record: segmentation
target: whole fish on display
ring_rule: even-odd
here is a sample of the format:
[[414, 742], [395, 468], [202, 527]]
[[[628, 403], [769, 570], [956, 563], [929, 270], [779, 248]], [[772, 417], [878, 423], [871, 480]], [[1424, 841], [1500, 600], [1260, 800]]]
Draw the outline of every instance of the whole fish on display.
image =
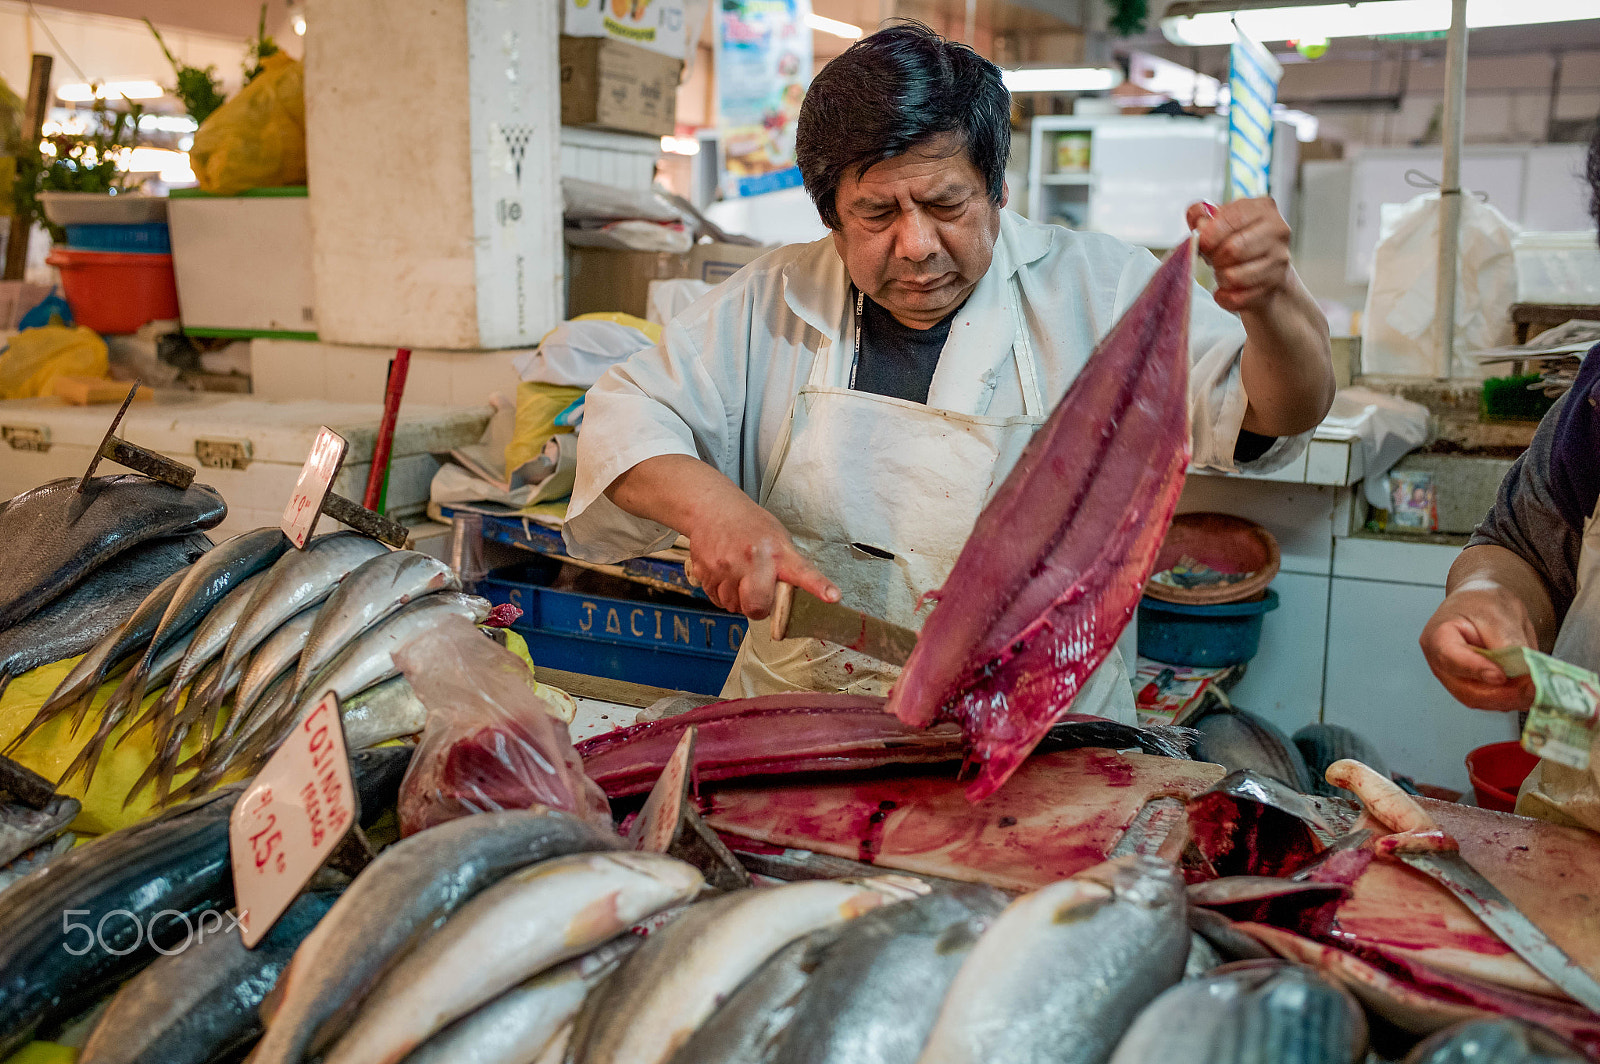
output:
[[882, 908], [862, 916], [821, 950], [792, 1020], [772, 1060], [777, 1064], [915, 1064], [939, 1013], [944, 993], [978, 940], [1009, 903], [1010, 897], [990, 888], [965, 884]]
[[190, 569], [174, 593], [140, 661], [133, 669], [135, 680], [124, 703], [107, 705], [103, 715], [120, 717], [140, 704], [148, 688], [145, 674], [156, 657], [175, 641], [195, 628], [245, 580], [276, 562], [291, 545], [278, 528], [261, 528], [235, 536], [218, 545], [201, 562]]
[[[40, 872], [11, 886], [0, 899], [0, 1060], [22, 1046], [39, 1028], [72, 1018], [100, 1000], [158, 955], [155, 947], [174, 948], [205, 911], [221, 913], [234, 903], [228, 852], [228, 818], [243, 785], [234, 785], [125, 829], [104, 835], [50, 862]], [[397, 770], [409, 757], [409, 751], [395, 750], [351, 757], [351, 770], [365, 824], [381, 815], [397, 790]], [[67, 934], [63, 914], [88, 927]]]
[[1349, 993], [1320, 976], [1314, 969], [1282, 960], [1236, 962], [1168, 989], [1141, 1013], [1118, 1044], [1110, 1064], [1235, 1064], [1244, 1060], [1275, 1064], [1356, 1064], [1366, 1058], [1367, 1023], [1360, 1005]]
[[33, 732], [58, 715], [76, 708], [72, 727], [75, 734], [85, 717], [102, 682], [124, 664], [138, 660], [151, 639], [167, 606], [187, 571], [179, 571], [164, 580], [143, 599], [123, 625], [105, 637], [79, 661], [57, 687], [35, 716], [6, 749], [15, 749]]
[[288, 552], [273, 565], [230, 637], [222, 657], [224, 675], [242, 665], [244, 657], [252, 651], [280, 625], [299, 612], [319, 603], [331, 595], [343, 579], [364, 562], [389, 551], [383, 544], [353, 532], [335, 532], [316, 537], [302, 550]]
[[769, 958], [728, 997], [673, 1055], [669, 1064], [769, 1064], [789, 1026], [802, 993], [812, 976], [808, 964], [814, 943], [831, 940], [838, 929], [829, 926], [795, 940]]
[[13, 498], [0, 512], [0, 560], [8, 578], [0, 593], [0, 630], [6, 629], [48, 604], [119, 554], [147, 540], [212, 528], [226, 516], [226, 506], [216, 490], [197, 483], [184, 490], [135, 474], [92, 478], [82, 495], [77, 490], [81, 478], [57, 479]]
[[483, 814], [452, 821], [388, 847], [356, 878], [290, 962], [264, 1011], [267, 1027], [252, 1064], [295, 1064], [326, 1052], [355, 1019], [370, 992], [409, 949], [444, 925], [449, 916], [475, 895], [520, 868], [566, 854], [615, 850], [621, 843], [567, 814], [533, 810]]
[[1137, 1014], [1182, 976], [1189, 945], [1183, 879], [1174, 866], [1151, 857], [1119, 858], [1017, 899], [999, 916], [972, 949], [949, 988], [919, 1061], [925, 1064], [1104, 1064]]
[[156, 959], [112, 996], [77, 1060], [81, 1064], [208, 1064], [245, 1048], [261, 1034], [259, 1006], [296, 949], [337, 899], [333, 892], [307, 893], [296, 899], [254, 949], [248, 949], [227, 915], [185, 948]]
[[404, 956], [370, 994], [349, 1030], [321, 1059], [327, 1064], [396, 1064], [439, 1030], [539, 972], [597, 947], [641, 919], [670, 906], [691, 900], [704, 883], [700, 872], [687, 864], [661, 854], [617, 852], [568, 855], [526, 868], [485, 889], [450, 917], [441, 929]]
[[1277, 780], [1303, 794], [1314, 793], [1312, 777], [1298, 748], [1272, 723], [1257, 715], [1240, 710], [1221, 709], [1188, 724], [1201, 734], [1194, 753], [1198, 759], [1222, 765], [1230, 771], [1250, 770]]
[[174, 574], [184, 570], [212, 546], [204, 532], [156, 539], [138, 545], [116, 557], [60, 597], [19, 622], [0, 630], [0, 695], [11, 679], [35, 668], [91, 651], [125, 624], [151, 592]]
[[81, 771], [85, 782], [91, 780], [100, 758], [116, 726], [135, 706], [132, 695], [136, 686], [158, 686], [168, 683], [175, 675], [191, 645], [195, 632], [191, 630], [174, 640], [141, 671], [137, 668], [126, 673], [102, 707], [102, 717], [94, 734], [64, 771], [59, 782], [63, 784]]
[[1467, 1021], [1434, 1034], [1416, 1046], [1405, 1059], [1405, 1064], [1581, 1064], [1591, 1058], [1565, 1040], [1543, 1028], [1508, 1017], [1494, 1017]]
[[394, 551], [371, 558], [349, 575], [326, 601], [319, 622], [309, 636], [297, 667], [293, 696], [297, 698], [327, 664], [358, 635], [413, 600], [438, 591], [459, 591], [462, 585], [456, 573], [441, 561], [416, 551]]
[[245, 667], [235, 695], [234, 713], [246, 713], [281, 674], [297, 667], [309, 637], [321, 615], [323, 606], [315, 606], [296, 614], [277, 628], [254, 652]]
[[924, 727], [944, 719], [960, 722], [977, 776], [968, 793], [977, 801], [998, 789], [1070, 705], [1132, 617], [1175, 508], [1190, 454], [1188, 419], [1188, 327], [1193, 279], [1193, 240], [1186, 241], [1171, 253], [1100, 344], [979, 516], [945, 584], [889, 697], [889, 710], [909, 725]]
[[897, 898], [864, 883], [818, 880], [759, 890], [738, 891], [697, 904], [651, 937], [586, 1002], [575, 1024], [567, 1055], [572, 1064], [663, 1064], [740, 984], [785, 945], [810, 932], [844, 922]]
[[404, 1058], [406, 1064], [532, 1064], [569, 1026], [588, 993], [615, 970], [620, 961], [640, 945], [644, 939], [624, 933], [587, 954], [531, 978], [449, 1026]]

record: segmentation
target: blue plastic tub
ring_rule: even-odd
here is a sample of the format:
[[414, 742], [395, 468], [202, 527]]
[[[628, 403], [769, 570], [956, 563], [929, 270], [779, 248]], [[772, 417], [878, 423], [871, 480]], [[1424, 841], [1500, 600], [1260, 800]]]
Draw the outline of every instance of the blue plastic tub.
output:
[[522, 565], [494, 570], [476, 587], [476, 592], [496, 604], [511, 602], [525, 612], [511, 627], [526, 639], [534, 665], [714, 696], [720, 692], [749, 624], [745, 617], [709, 607], [692, 607], [684, 596], [644, 591], [636, 598], [581, 593], [548, 587], [560, 566], [556, 559], [538, 559]]
[[66, 226], [68, 249], [128, 253], [150, 253], [169, 254], [171, 249], [168, 225], [164, 223], [141, 224], [99, 224]]
[[1217, 667], [1247, 662], [1257, 654], [1265, 613], [1278, 608], [1278, 594], [1269, 587], [1259, 600], [1215, 605], [1189, 605], [1164, 602], [1146, 597], [1141, 600], [1137, 617], [1138, 652], [1140, 656], [1169, 664], [1206, 667]]

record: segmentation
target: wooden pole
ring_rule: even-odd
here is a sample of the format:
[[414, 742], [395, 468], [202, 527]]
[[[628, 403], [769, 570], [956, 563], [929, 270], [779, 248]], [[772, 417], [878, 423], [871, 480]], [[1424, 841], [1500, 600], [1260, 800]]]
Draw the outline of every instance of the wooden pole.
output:
[[1450, 380], [1454, 374], [1453, 349], [1455, 340], [1461, 207], [1460, 162], [1463, 139], [1467, 52], [1466, 0], [1452, 0], [1452, 20], [1447, 40], [1443, 121], [1443, 158], [1436, 307], [1441, 329], [1440, 378]]
[[[43, 121], [47, 109], [53, 57], [49, 55], [33, 54], [23, 120], [21, 152], [38, 160]], [[22, 280], [25, 271], [31, 220], [13, 213], [7, 246], [3, 276], [4, 280]], [[19, 156], [19, 164], [24, 156]]]

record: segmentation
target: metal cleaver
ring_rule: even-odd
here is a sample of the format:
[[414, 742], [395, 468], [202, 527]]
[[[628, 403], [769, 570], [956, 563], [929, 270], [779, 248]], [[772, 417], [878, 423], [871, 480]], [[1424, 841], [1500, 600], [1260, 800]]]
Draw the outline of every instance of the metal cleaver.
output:
[[917, 632], [841, 605], [826, 603], [803, 590], [779, 581], [773, 610], [771, 614], [771, 636], [774, 641], [797, 638], [814, 638], [860, 652], [893, 665], [903, 665], [917, 641]]

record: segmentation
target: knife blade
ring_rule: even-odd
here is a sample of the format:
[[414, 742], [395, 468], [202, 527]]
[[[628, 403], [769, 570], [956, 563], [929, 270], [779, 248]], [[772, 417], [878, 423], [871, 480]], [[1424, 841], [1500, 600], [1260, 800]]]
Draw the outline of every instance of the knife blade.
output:
[[1440, 883], [1520, 957], [1578, 1003], [1600, 1013], [1600, 982], [1572, 959], [1459, 853], [1456, 843], [1419, 804], [1391, 780], [1360, 762], [1346, 759], [1334, 762], [1326, 771], [1327, 782], [1352, 791], [1361, 800], [1368, 814], [1395, 832], [1376, 841], [1378, 852], [1395, 858]]
[[774, 641], [797, 638], [814, 638], [860, 652], [892, 665], [903, 665], [917, 641], [917, 632], [841, 605], [823, 602], [802, 589], [779, 582], [771, 618], [771, 636]]

